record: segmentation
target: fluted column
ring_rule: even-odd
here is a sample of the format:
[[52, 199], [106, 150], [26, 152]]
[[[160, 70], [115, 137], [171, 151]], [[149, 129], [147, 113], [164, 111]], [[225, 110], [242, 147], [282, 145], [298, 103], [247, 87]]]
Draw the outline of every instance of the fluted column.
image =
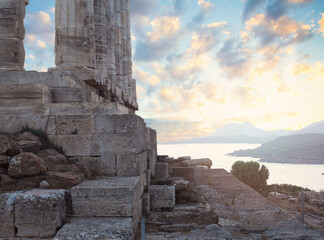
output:
[[28, 4], [29, 0], [1, 0], [0, 3], [0, 67], [0, 71], [20, 71], [24, 70], [25, 56], [25, 52], [23, 42], [25, 35], [24, 21], [25, 15], [25, 6]]

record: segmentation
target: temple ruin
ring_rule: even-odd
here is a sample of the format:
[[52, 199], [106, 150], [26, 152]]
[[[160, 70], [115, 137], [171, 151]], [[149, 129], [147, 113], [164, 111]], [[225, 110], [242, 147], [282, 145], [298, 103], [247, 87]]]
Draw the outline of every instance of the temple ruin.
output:
[[[150, 178], [154, 176], [157, 151], [156, 131], [147, 127], [143, 119], [134, 113], [138, 108], [136, 96], [136, 82], [132, 77], [130, 18], [129, 0], [56, 0], [55, 29], [55, 57], [56, 67], [51, 68], [46, 72], [24, 71], [25, 53], [23, 43], [25, 33], [24, 24], [25, 10], [28, 0], [1, 0], [0, 5], [0, 128], [2, 132], [14, 132], [26, 126], [46, 132], [50, 140], [61, 146], [66, 157], [79, 162], [87, 169], [91, 169], [91, 177], [102, 178], [80, 184], [71, 193], [73, 212], [79, 216], [90, 217], [103, 217], [109, 222], [117, 222], [118, 228], [125, 227], [125, 239], [131, 239], [142, 214], [142, 202], [143, 192], [147, 191]], [[62, 220], [65, 215], [65, 190], [35, 190], [26, 193], [2, 196], [2, 204], [16, 203], [15, 216], [5, 215], [5, 229], [0, 228], [0, 237], [53, 237], [56, 233], [56, 229], [62, 225]], [[61, 212], [54, 223], [36, 214], [31, 217], [27, 205], [33, 210], [38, 210], [33, 204], [39, 204], [44, 195], [50, 197], [47, 207], [51, 213]], [[58, 206], [54, 209], [49, 208], [51, 204]], [[26, 216], [35, 220], [27, 222]], [[105, 220], [99, 219], [99, 223], [105, 224]], [[26, 196], [32, 196], [34, 203]]]

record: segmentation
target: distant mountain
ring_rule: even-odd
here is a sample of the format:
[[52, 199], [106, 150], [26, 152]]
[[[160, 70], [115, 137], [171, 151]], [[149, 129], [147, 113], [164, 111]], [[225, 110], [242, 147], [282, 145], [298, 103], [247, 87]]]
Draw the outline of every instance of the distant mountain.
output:
[[206, 136], [192, 139], [178, 141], [173, 143], [177, 144], [190, 143], [255, 143], [253, 144], [263, 143], [274, 139], [279, 136], [289, 135], [294, 133], [294, 131], [284, 130], [268, 131], [260, 129], [247, 122], [241, 123], [229, 123], [218, 129]]
[[324, 164], [324, 134], [316, 134], [308, 133], [306, 134], [298, 134], [287, 136], [279, 137], [274, 140], [265, 143], [256, 149], [240, 150], [234, 152], [228, 155], [242, 157], [251, 157], [260, 158], [262, 162], [288, 163], [297, 164]]
[[268, 131], [260, 129], [247, 122], [239, 123], [231, 123], [227, 124], [211, 133], [205, 136], [191, 139], [172, 142], [174, 144], [200, 143], [248, 143], [259, 144], [267, 142], [275, 139], [281, 136], [287, 136], [296, 134], [313, 133], [324, 134], [324, 121], [322, 121], [313, 123], [298, 131], [288, 130], [280, 130]]
[[309, 133], [315, 133], [324, 134], [324, 121], [319, 121], [321, 122], [316, 122], [309, 125], [299, 131], [298, 130], [298, 134]]

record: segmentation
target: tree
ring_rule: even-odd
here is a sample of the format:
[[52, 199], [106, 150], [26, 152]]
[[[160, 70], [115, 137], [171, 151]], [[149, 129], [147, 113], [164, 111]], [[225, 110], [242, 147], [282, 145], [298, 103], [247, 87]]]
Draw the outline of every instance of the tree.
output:
[[263, 190], [266, 186], [267, 184], [267, 180], [269, 177], [269, 171], [263, 164], [260, 169], [260, 165], [258, 162], [252, 161], [248, 162], [238, 161], [232, 165], [231, 173], [237, 178], [257, 191]]

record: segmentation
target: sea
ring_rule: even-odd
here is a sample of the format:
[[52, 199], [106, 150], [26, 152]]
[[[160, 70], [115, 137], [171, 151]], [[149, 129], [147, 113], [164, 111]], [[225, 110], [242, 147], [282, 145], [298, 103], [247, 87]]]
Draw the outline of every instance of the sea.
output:
[[[192, 159], [199, 158], [210, 158], [213, 163], [212, 168], [223, 168], [229, 172], [233, 163], [240, 160], [243, 161], [259, 161], [259, 159], [248, 157], [237, 157], [226, 155], [229, 153], [242, 149], [253, 149], [259, 147], [261, 144], [230, 144], [213, 143], [209, 144], [158, 144], [158, 155], [168, 155], [177, 158], [181, 156], [191, 156]], [[270, 175], [268, 180], [268, 184], [278, 183], [279, 184], [291, 184], [308, 188], [317, 191], [324, 191], [324, 173], [324, 164], [286, 164], [274, 163], [260, 162], [260, 165], [264, 165], [269, 169]]]

